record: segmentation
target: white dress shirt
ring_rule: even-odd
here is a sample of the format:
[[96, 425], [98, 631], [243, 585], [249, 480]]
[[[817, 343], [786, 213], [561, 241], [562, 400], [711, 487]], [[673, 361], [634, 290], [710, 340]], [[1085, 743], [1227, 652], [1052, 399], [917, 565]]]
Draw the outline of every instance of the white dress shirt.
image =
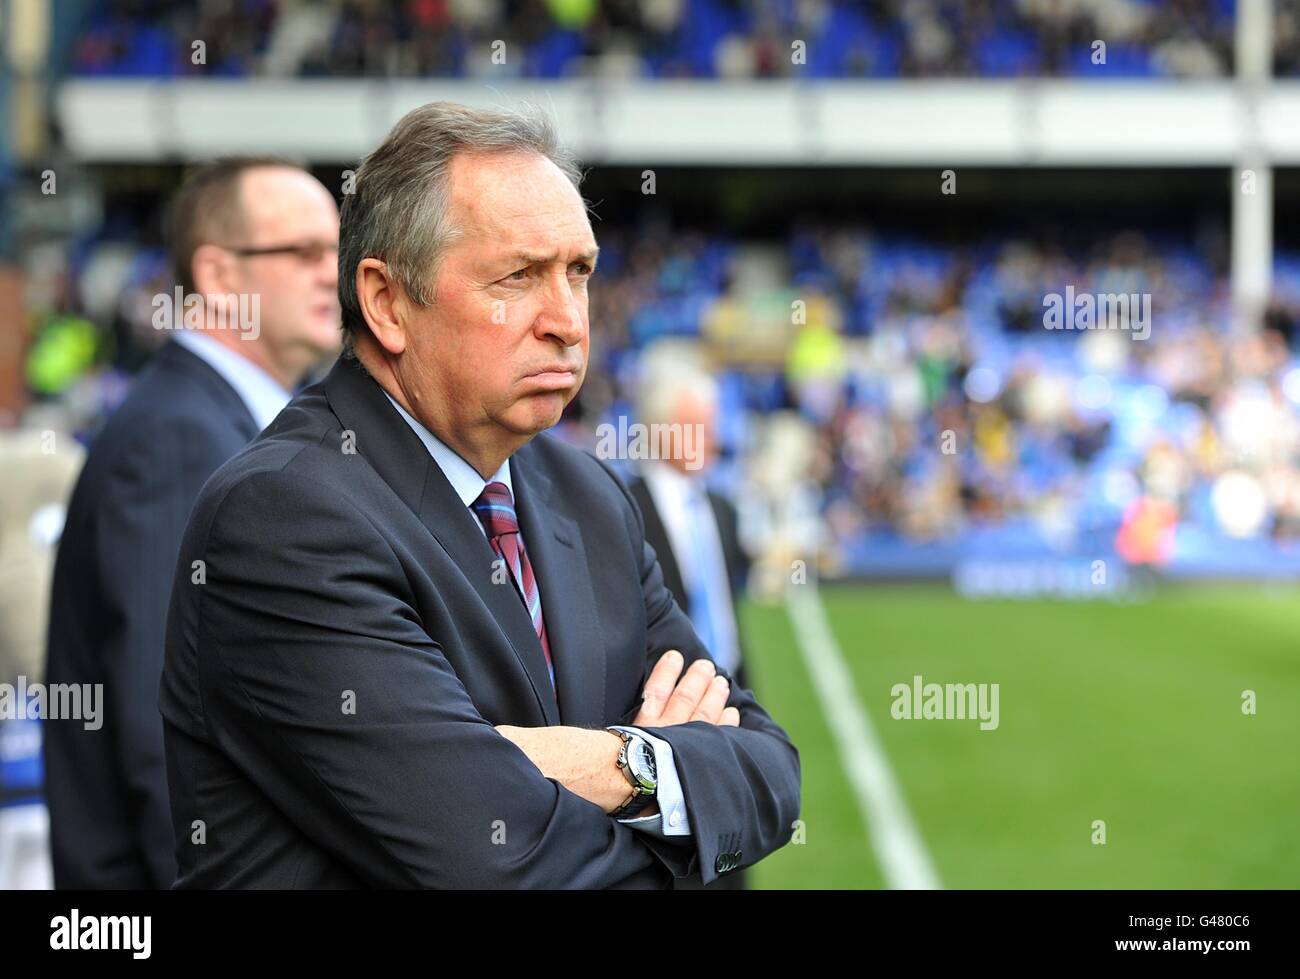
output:
[[187, 329], [176, 331], [175, 338], [178, 343], [205, 361], [232, 386], [250, 412], [259, 430], [264, 429], [290, 401], [291, 395], [268, 372], [202, 332]]
[[[616, 729], [638, 734], [650, 744], [654, 752], [657, 780], [656, 797], [660, 810], [658, 814], [618, 820], [629, 826], [661, 836], [690, 836], [691, 830], [672, 748], [667, 742], [638, 728], [612, 725]], [[406, 411], [385, 391], [386, 397], [419, 438], [467, 508], [471, 508], [489, 482], [500, 482], [507, 486], [514, 497], [509, 458], [504, 462], [490, 480], [484, 480], [476, 470]], [[486, 538], [486, 531], [475, 513], [474, 521]], [[519, 538], [527, 552], [521, 528]]]

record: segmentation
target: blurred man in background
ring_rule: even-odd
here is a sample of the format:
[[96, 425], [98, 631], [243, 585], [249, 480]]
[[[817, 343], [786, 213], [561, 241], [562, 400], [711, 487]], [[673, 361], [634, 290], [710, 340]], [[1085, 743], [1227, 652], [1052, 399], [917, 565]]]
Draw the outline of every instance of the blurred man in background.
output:
[[[646, 539], [658, 557], [665, 584], [686, 613], [717, 666], [747, 689], [752, 681], [746, 676], [736, 604], [745, 587], [750, 561], [742, 545], [736, 508], [729, 500], [708, 488], [704, 477], [716, 453], [718, 394], [716, 382], [703, 369], [685, 367], [675, 360], [649, 371], [641, 386], [637, 421], [648, 427], [654, 456], [641, 464], [629, 487], [644, 516]], [[742, 869], [708, 884], [706, 889], [744, 889], [747, 881]], [[693, 889], [687, 881], [678, 888]]]
[[155, 328], [175, 331], [92, 446], [71, 502], [55, 569], [46, 678], [49, 683], [103, 683], [104, 725], [93, 732], [74, 720], [46, 723], [45, 761], [55, 887], [63, 888], [141, 888], [170, 886], [176, 874], [158, 698], [167, 608], [179, 545], [193, 503], [206, 479], [277, 416], [306, 372], [340, 345], [337, 281], [338, 211], [332, 196], [311, 174], [276, 158], [231, 158], [200, 168], [185, 181], [172, 205], [169, 243], [179, 286], [175, 296], [155, 296]]

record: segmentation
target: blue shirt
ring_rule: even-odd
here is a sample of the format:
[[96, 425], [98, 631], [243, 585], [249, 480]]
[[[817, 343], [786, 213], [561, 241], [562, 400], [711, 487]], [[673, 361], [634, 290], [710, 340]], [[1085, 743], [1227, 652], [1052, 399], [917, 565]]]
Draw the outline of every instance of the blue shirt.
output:
[[[650, 744], [654, 752], [657, 780], [656, 798], [660, 809], [659, 814], [618, 820], [624, 824], [661, 836], [681, 837], [692, 834], [671, 744], [638, 728], [612, 725], [616, 729], [638, 734]], [[477, 500], [489, 482], [497, 481], [506, 485], [514, 498], [509, 459], [505, 461], [490, 480], [484, 480], [478, 472], [405, 410], [385, 391], [385, 396], [420, 439], [467, 509]], [[476, 514], [473, 520], [486, 537], [486, 532]], [[520, 542], [524, 538], [520, 530]]]

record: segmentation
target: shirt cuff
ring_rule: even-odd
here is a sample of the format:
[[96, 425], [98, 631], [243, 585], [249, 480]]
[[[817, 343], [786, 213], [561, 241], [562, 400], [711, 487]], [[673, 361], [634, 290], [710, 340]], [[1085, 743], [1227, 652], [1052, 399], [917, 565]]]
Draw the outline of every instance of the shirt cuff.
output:
[[691, 830], [680, 781], [675, 765], [672, 747], [667, 742], [635, 727], [614, 725], [610, 729], [636, 734], [644, 738], [654, 751], [657, 781], [656, 798], [660, 812], [652, 815], [618, 819], [625, 825], [663, 837], [690, 837]]

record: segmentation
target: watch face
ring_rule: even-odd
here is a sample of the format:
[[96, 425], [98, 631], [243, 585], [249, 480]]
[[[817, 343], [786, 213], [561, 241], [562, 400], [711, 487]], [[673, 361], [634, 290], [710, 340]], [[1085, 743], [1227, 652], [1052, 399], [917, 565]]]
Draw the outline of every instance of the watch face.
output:
[[633, 745], [634, 749], [629, 755], [630, 768], [640, 784], [649, 789], [655, 788], [657, 783], [657, 774], [653, 749], [650, 745], [643, 741], [639, 740]]

